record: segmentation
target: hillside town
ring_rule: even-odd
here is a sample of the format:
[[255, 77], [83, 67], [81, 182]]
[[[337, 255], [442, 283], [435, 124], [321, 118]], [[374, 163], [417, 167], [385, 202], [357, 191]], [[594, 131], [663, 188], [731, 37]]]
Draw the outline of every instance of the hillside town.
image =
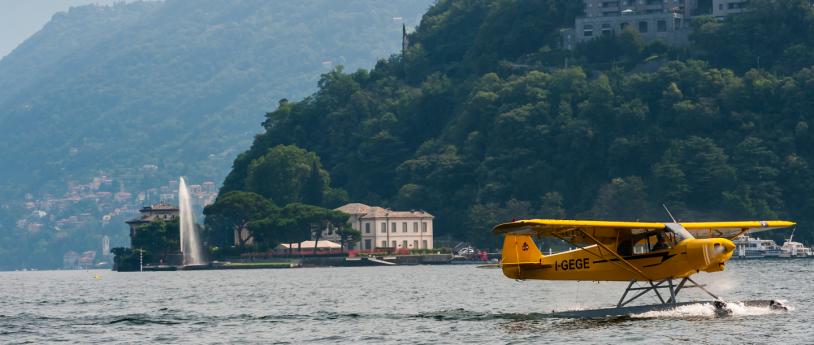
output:
[[[168, 180], [164, 185], [144, 190], [131, 190], [111, 176], [101, 175], [92, 178], [88, 183], [70, 182], [64, 195], [48, 195], [38, 198], [29, 193], [25, 197], [24, 204], [28, 212], [25, 217], [18, 219], [16, 223], [17, 227], [33, 234], [49, 229], [54, 231], [67, 233], [76, 232], [100, 233], [95, 248], [66, 248], [64, 259], [64, 268], [86, 268], [100, 262], [109, 262], [109, 248], [129, 246], [129, 240], [122, 224], [127, 220], [135, 218], [143, 206], [155, 203], [178, 203], [178, 180]], [[217, 189], [213, 181], [205, 181], [199, 184], [193, 184], [189, 186], [195, 207], [199, 210], [213, 202], [217, 196]]]

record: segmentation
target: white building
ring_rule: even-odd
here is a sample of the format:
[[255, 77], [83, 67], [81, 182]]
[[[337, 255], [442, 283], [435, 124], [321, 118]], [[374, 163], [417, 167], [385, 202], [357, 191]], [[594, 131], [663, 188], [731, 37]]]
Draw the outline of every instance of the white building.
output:
[[434, 216], [422, 210], [402, 211], [395, 211], [384, 208], [357, 203], [350, 203], [335, 209], [350, 214], [349, 222], [353, 228], [361, 232], [361, 242], [355, 247], [364, 250], [370, 250], [378, 248], [399, 249], [433, 249], [433, 222]]

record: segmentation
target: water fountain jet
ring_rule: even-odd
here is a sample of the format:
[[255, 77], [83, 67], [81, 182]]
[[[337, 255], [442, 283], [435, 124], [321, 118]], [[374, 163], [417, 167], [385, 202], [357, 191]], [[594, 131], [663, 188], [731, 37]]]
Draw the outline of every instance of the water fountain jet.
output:
[[183, 266], [189, 266], [201, 265], [205, 264], [202, 247], [194, 218], [189, 191], [184, 178], [180, 176], [179, 191], [179, 204], [180, 226], [180, 249], [183, 255]]

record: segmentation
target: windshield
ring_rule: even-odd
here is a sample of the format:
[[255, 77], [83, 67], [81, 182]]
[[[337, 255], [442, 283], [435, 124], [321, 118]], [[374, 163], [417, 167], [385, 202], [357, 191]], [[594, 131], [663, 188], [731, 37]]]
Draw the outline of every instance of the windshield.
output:
[[675, 235], [676, 243], [678, 243], [686, 239], [691, 239], [695, 237], [680, 224], [667, 224], [666, 229], [671, 232]]

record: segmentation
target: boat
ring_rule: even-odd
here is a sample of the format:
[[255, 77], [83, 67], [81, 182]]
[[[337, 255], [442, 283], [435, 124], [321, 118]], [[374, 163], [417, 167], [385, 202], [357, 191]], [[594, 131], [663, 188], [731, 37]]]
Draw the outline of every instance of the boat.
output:
[[787, 258], [804, 258], [812, 256], [812, 249], [804, 246], [802, 243], [793, 241], [794, 232], [797, 230], [795, 228], [789, 238], [786, 240], [781, 248], [780, 257]]
[[776, 244], [773, 240], [767, 239], [753, 238], [746, 235], [742, 235], [732, 241], [736, 246], [735, 255], [734, 253], [733, 258], [745, 259], [760, 258], [770, 258], [779, 257], [781, 253], [781, 247]]
[[798, 242], [790, 241], [785, 241], [781, 249], [780, 257], [787, 258], [804, 258], [812, 256], [812, 249], [804, 246], [802, 243]]
[[794, 233], [793, 232], [789, 239], [785, 241], [781, 249], [780, 257], [787, 258], [804, 258], [812, 256], [812, 249], [804, 246], [802, 243], [793, 241], [793, 237]]

